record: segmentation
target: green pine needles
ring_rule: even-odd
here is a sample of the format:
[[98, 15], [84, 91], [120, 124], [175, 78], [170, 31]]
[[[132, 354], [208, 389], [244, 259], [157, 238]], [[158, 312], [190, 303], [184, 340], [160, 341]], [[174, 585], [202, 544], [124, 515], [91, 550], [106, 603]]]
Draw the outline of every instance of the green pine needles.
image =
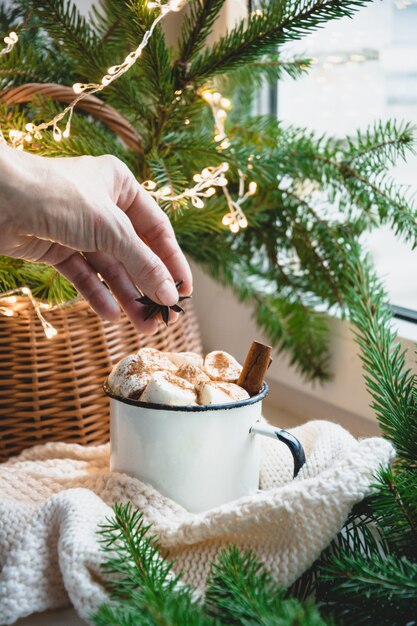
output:
[[314, 591], [323, 613], [330, 615], [339, 623], [355, 626], [412, 626], [417, 624], [417, 409], [416, 401], [417, 387], [416, 377], [407, 366], [405, 351], [401, 347], [391, 326], [391, 312], [382, 285], [375, 275], [367, 259], [362, 259], [357, 245], [351, 245], [347, 299], [352, 324], [360, 350], [367, 388], [373, 400], [372, 404], [384, 435], [394, 444], [398, 455], [393, 467], [381, 470], [375, 479], [375, 493], [355, 509], [341, 534], [313, 567], [295, 586], [294, 590], [301, 597]]
[[204, 602], [191, 587], [181, 582], [181, 577], [173, 573], [173, 564], [160, 556], [160, 546], [141, 516], [130, 504], [114, 506], [114, 517], [100, 528], [102, 547], [108, 557], [103, 567], [112, 602], [102, 606], [91, 619], [96, 626], [219, 626], [224, 625], [261, 626], [325, 626], [326, 622], [321, 618], [318, 609], [309, 601], [303, 602], [288, 596], [286, 592], [275, 585], [260, 563], [248, 552], [241, 554], [233, 547], [221, 552], [210, 573]]
[[[256, 321], [277, 349], [289, 351], [293, 365], [306, 377], [324, 380], [329, 376], [327, 319], [316, 308], [345, 308], [347, 295], [346, 270], [348, 261], [347, 244], [353, 238], [356, 242], [365, 231], [385, 223], [414, 246], [417, 242], [416, 212], [407, 191], [394, 184], [386, 170], [413, 150], [415, 129], [407, 123], [379, 123], [353, 137], [338, 139], [318, 135], [307, 130], [286, 126], [270, 116], [253, 114], [256, 85], [282, 77], [300, 78], [309, 69], [309, 59], [289, 58], [281, 53], [280, 46], [323, 26], [330, 20], [353, 14], [372, 0], [286, 0], [266, 3], [210, 46], [206, 43], [225, 0], [189, 0], [176, 45], [169, 48], [161, 25], [156, 29], [138, 64], [99, 95], [126, 117], [138, 134], [141, 149], [137, 154], [123, 145], [99, 122], [76, 111], [71, 137], [57, 145], [47, 132], [28, 149], [47, 156], [113, 153], [126, 162], [141, 182], [150, 179], [178, 194], [193, 184], [193, 176], [206, 167], [228, 162], [228, 189], [233, 199], [238, 195], [239, 173], [258, 184], [258, 192], [247, 200], [243, 207], [249, 226], [234, 235], [221, 222], [229, 207], [221, 191], [206, 200], [204, 208], [196, 208], [188, 199], [160, 204], [171, 219], [182, 249], [216, 279], [233, 290], [240, 299], [252, 305]], [[138, 45], [155, 16], [145, 0], [101, 0], [89, 19], [82, 18], [70, 0], [15, 0], [7, 10], [0, 0], [0, 30], [18, 30], [21, 41], [11, 54], [0, 59], [0, 90], [27, 82], [58, 82], [68, 85], [99, 80], [107, 70]], [[51, 301], [73, 297], [73, 289], [60, 278], [49, 282], [40, 269], [24, 274], [29, 265], [11, 264], [10, 259], [0, 258], [0, 289], [12, 284], [26, 284]], [[5, 133], [12, 127], [23, 128], [26, 121], [48, 119], [57, 106], [39, 99], [25, 106], [0, 106], [0, 125]], [[219, 91], [234, 103], [225, 124], [230, 146], [222, 148], [214, 139], [213, 117], [208, 103], [201, 97], [203, 90]]]

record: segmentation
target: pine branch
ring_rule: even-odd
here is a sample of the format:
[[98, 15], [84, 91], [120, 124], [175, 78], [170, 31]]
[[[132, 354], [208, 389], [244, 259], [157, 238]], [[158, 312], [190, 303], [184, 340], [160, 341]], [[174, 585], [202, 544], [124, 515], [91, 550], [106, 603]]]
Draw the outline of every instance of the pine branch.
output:
[[186, 63], [198, 53], [203, 46], [206, 39], [211, 32], [215, 21], [226, 0], [192, 0], [187, 7], [188, 11], [184, 19], [179, 44], [178, 58], [176, 63], [181, 66]]
[[368, 391], [373, 399], [372, 407], [376, 412], [377, 418], [384, 433], [394, 444], [402, 460], [413, 468], [417, 468], [417, 413], [414, 394], [415, 378], [410, 369], [406, 367], [406, 353], [396, 341], [396, 334], [391, 327], [391, 310], [387, 302], [385, 293], [381, 284], [374, 274], [368, 260], [362, 260], [355, 245], [351, 252], [350, 273], [351, 288], [347, 295], [351, 321], [357, 342], [361, 350], [360, 355], [365, 373], [365, 379]]
[[40, 19], [42, 24], [48, 31], [58, 49], [63, 49], [67, 55], [76, 61], [82, 76], [89, 81], [101, 79], [102, 75], [106, 71], [107, 65], [103, 49], [100, 41], [85, 19], [80, 14], [75, 4], [70, 0], [28, 0], [35, 15]]
[[272, 84], [287, 77], [294, 79], [300, 78], [310, 67], [310, 59], [303, 57], [296, 57], [292, 59], [287, 58], [283, 58], [278, 54], [270, 54], [260, 58], [259, 60], [247, 63], [238, 68], [229, 75], [226, 80], [226, 86], [234, 93], [239, 87], [243, 90], [250, 87], [253, 92], [255, 87], [260, 87], [265, 79]]
[[405, 557], [398, 558], [394, 556], [373, 552], [371, 556], [342, 554], [331, 556], [321, 575], [323, 582], [326, 586], [326, 592], [320, 593], [320, 598], [326, 602], [333, 616], [343, 620], [343, 624], [355, 626], [403, 626], [414, 624], [417, 613], [417, 564], [411, 562]]
[[96, 626], [118, 626], [122, 624], [151, 626], [216, 626], [216, 622], [205, 616], [202, 610], [195, 602], [192, 589], [180, 582], [180, 578], [173, 574], [172, 564], [160, 556], [160, 545], [154, 536], [150, 534], [150, 527], [144, 524], [143, 516], [128, 503], [124, 505], [115, 504], [114, 508], [115, 516], [102, 525], [99, 531], [102, 547], [108, 557], [102, 568], [111, 591], [112, 605], [103, 605], [91, 619]]
[[204, 80], [213, 75], [233, 70], [238, 66], [250, 61], [254, 61], [262, 55], [268, 53], [273, 53], [277, 46], [289, 41], [296, 40], [322, 26], [329, 20], [353, 15], [358, 9], [369, 4], [370, 0], [305, 0], [301, 2], [294, 0], [284, 0], [280, 2], [263, 3], [262, 8], [262, 13], [251, 14], [247, 21], [243, 21], [193, 61], [186, 75], [186, 81], [199, 81]]
[[278, 587], [249, 550], [240, 554], [237, 548], [232, 547], [221, 552], [208, 580], [205, 601], [205, 605], [211, 615], [220, 619], [222, 623], [249, 626], [282, 626], [302, 624], [304, 626], [325, 626], [326, 622], [322, 619], [317, 608], [310, 602], [303, 604], [295, 598], [288, 597], [283, 589]]
[[197, 602], [192, 589], [173, 574], [173, 564], [162, 558], [159, 552], [160, 547], [155, 537], [150, 534], [150, 527], [145, 525], [141, 514], [129, 504], [114, 506], [115, 516], [100, 527], [101, 544], [107, 559], [103, 566], [106, 582], [111, 591], [111, 603], [102, 605], [90, 620], [98, 626], [200, 626], [240, 625], [245, 626], [326, 626], [312, 602], [303, 603], [286, 595], [285, 591], [277, 586], [263, 568], [260, 562], [248, 551], [241, 554], [234, 546], [221, 552], [208, 578], [205, 603]]
[[377, 492], [370, 501], [380, 531], [393, 552], [398, 555], [405, 556], [417, 563], [417, 473], [415, 469], [400, 469], [394, 472], [391, 467], [380, 471], [378, 475]]
[[413, 125], [409, 123], [399, 123], [394, 120], [390, 120], [384, 123], [380, 121], [376, 122], [363, 133], [358, 131], [354, 140], [348, 138], [348, 144], [351, 155], [342, 162], [349, 167], [360, 165], [367, 168], [374, 174], [385, 171], [387, 164], [395, 166], [399, 158], [405, 160], [408, 151], [415, 155], [414, 146], [417, 128]]

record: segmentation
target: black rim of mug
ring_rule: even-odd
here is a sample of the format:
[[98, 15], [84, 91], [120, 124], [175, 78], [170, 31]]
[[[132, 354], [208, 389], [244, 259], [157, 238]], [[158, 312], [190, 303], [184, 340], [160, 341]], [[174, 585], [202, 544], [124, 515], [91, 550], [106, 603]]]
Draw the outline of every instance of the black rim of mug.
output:
[[146, 409], [156, 409], [175, 412], [188, 412], [192, 413], [199, 412], [205, 412], [215, 410], [227, 410], [240, 407], [239, 408], [253, 404], [255, 404], [262, 400], [268, 395], [269, 389], [268, 385], [265, 381], [261, 390], [258, 394], [247, 399], [231, 403], [207, 405], [177, 406], [173, 406], [161, 404], [141, 402], [142, 401], [122, 397], [114, 393], [109, 386], [107, 380], [103, 384], [104, 391], [109, 397], [122, 403]]

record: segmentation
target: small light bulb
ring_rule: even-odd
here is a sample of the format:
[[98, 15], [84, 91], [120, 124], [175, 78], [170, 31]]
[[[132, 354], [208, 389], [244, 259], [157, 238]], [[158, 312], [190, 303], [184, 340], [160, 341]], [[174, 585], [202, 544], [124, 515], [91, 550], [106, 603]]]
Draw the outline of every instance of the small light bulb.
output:
[[212, 102], [213, 98], [213, 96], [211, 92], [207, 91], [203, 91], [202, 95], [203, 99], [207, 101], [208, 102]]
[[249, 182], [248, 191], [250, 195], [254, 195], [256, 192], [258, 187], [256, 182], [254, 181]]
[[225, 109], [230, 109], [232, 104], [230, 100], [230, 99], [222, 97], [220, 101], [220, 103], [224, 110]]
[[171, 192], [171, 188], [167, 185], [165, 185], [159, 190], [158, 195], [162, 196], [160, 197], [165, 197], [169, 196]]
[[6, 298], [6, 302], [9, 303], [16, 303], [17, 301], [17, 300], [16, 296], [10, 296]]
[[238, 218], [238, 223], [241, 228], [247, 228], [248, 224], [247, 218], [243, 215]]
[[204, 208], [204, 203], [202, 199], [196, 196], [192, 196], [191, 199], [192, 204], [197, 208]]
[[190, 120], [187, 118], [185, 118], [184, 122], [185, 123], [183, 124], [188, 126], [190, 124]]
[[70, 127], [67, 123], [67, 125], [63, 133], [63, 137], [66, 138], [68, 138], [70, 135]]
[[216, 179], [213, 184], [215, 184], [218, 186], [224, 187], [227, 186], [228, 182], [226, 178], [222, 176], [221, 176]]
[[223, 162], [221, 165], [221, 171], [225, 172], [229, 170], [229, 164], [227, 162]]
[[200, 174], [196, 174], [193, 176], [193, 180], [198, 183], [202, 182], [203, 179], [201, 175]]
[[4, 41], [7, 45], [11, 45], [12, 46], [17, 43], [18, 39], [18, 38], [17, 34], [13, 31], [9, 33], [9, 35], [4, 37]]
[[0, 313], [5, 316], [10, 317], [14, 315], [14, 313], [12, 310], [5, 307], [0, 307]]
[[207, 167], [202, 170], [201, 175], [203, 179], [208, 179], [211, 175], [212, 172], [211, 172], [210, 168]]
[[108, 69], [108, 74], [112, 75], [116, 74], [119, 69], [120, 66], [116, 65], [118, 66], [112, 66], [109, 68]]
[[60, 141], [62, 138], [62, 133], [60, 129], [55, 125], [53, 128], [53, 137], [55, 140], [56, 141]]
[[53, 338], [57, 335], [57, 331], [54, 327], [50, 326], [46, 326], [44, 329], [45, 334], [48, 339], [52, 339]]
[[214, 92], [212, 95], [213, 102], [217, 104], [220, 103], [222, 97], [220, 93], [218, 92]]
[[9, 131], [9, 136], [12, 141], [20, 139], [23, 135], [22, 131], [16, 130], [18, 129], [13, 129]]
[[136, 51], [129, 53], [125, 59], [124, 64], [130, 65], [130, 64], [134, 63], [137, 58], [138, 57], [139, 57], [141, 52], [137, 50], [138, 51]]
[[84, 90], [84, 85], [83, 85], [80, 83], [77, 83], [73, 84], [72, 88], [75, 94], [79, 94], [83, 92]]
[[225, 110], [222, 109], [218, 111], [217, 116], [219, 119], [224, 120], [227, 118], [227, 114]]
[[235, 222], [234, 222], [229, 225], [229, 230], [230, 228], [231, 232], [235, 234], [235, 233], [239, 232], [239, 225]]
[[109, 76], [107, 75], [102, 78], [101, 83], [103, 86], [107, 86], [110, 82], [111, 80]]
[[209, 187], [206, 191], [205, 193], [206, 197], [210, 197], [213, 196], [216, 192], [216, 191], [214, 187]]
[[154, 190], [157, 186], [157, 182], [151, 180], [147, 180], [143, 182], [142, 185], [145, 189], [150, 191]]
[[30, 289], [26, 287], [23, 287], [21, 290], [24, 295], [30, 295], [31, 293]]
[[170, 0], [169, 5], [169, 9], [174, 12], [177, 12], [181, 10], [183, 5], [183, 0]]
[[229, 226], [233, 219], [231, 215], [229, 214], [227, 214], [223, 216], [222, 221], [223, 225], [228, 226]]
[[222, 149], [226, 149], [230, 147], [231, 143], [230, 143], [229, 139], [226, 139], [221, 142], [219, 147]]
[[33, 132], [35, 128], [34, 124], [30, 123], [28, 123], [25, 125], [25, 129], [29, 132]]

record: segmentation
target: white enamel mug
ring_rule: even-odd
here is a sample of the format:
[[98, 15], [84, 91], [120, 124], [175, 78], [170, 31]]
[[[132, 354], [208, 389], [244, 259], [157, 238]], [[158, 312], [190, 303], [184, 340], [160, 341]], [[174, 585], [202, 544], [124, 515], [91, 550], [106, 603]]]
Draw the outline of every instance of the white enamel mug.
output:
[[245, 400], [228, 404], [201, 406], [169, 406], [147, 403], [115, 396], [106, 383], [104, 389], [110, 397], [110, 412], [111, 470], [126, 473], [152, 485], [160, 492], [178, 503], [191, 512], [197, 513], [257, 492], [259, 487], [260, 447], [259, 434], [279, 439], [289, 447], [293, 457], [295, 476], [305, 461], [304, 451], [299, 441], [289, 432], [261, 423], [262, 399], [269, 393], [266, 383], [258, 395]]

